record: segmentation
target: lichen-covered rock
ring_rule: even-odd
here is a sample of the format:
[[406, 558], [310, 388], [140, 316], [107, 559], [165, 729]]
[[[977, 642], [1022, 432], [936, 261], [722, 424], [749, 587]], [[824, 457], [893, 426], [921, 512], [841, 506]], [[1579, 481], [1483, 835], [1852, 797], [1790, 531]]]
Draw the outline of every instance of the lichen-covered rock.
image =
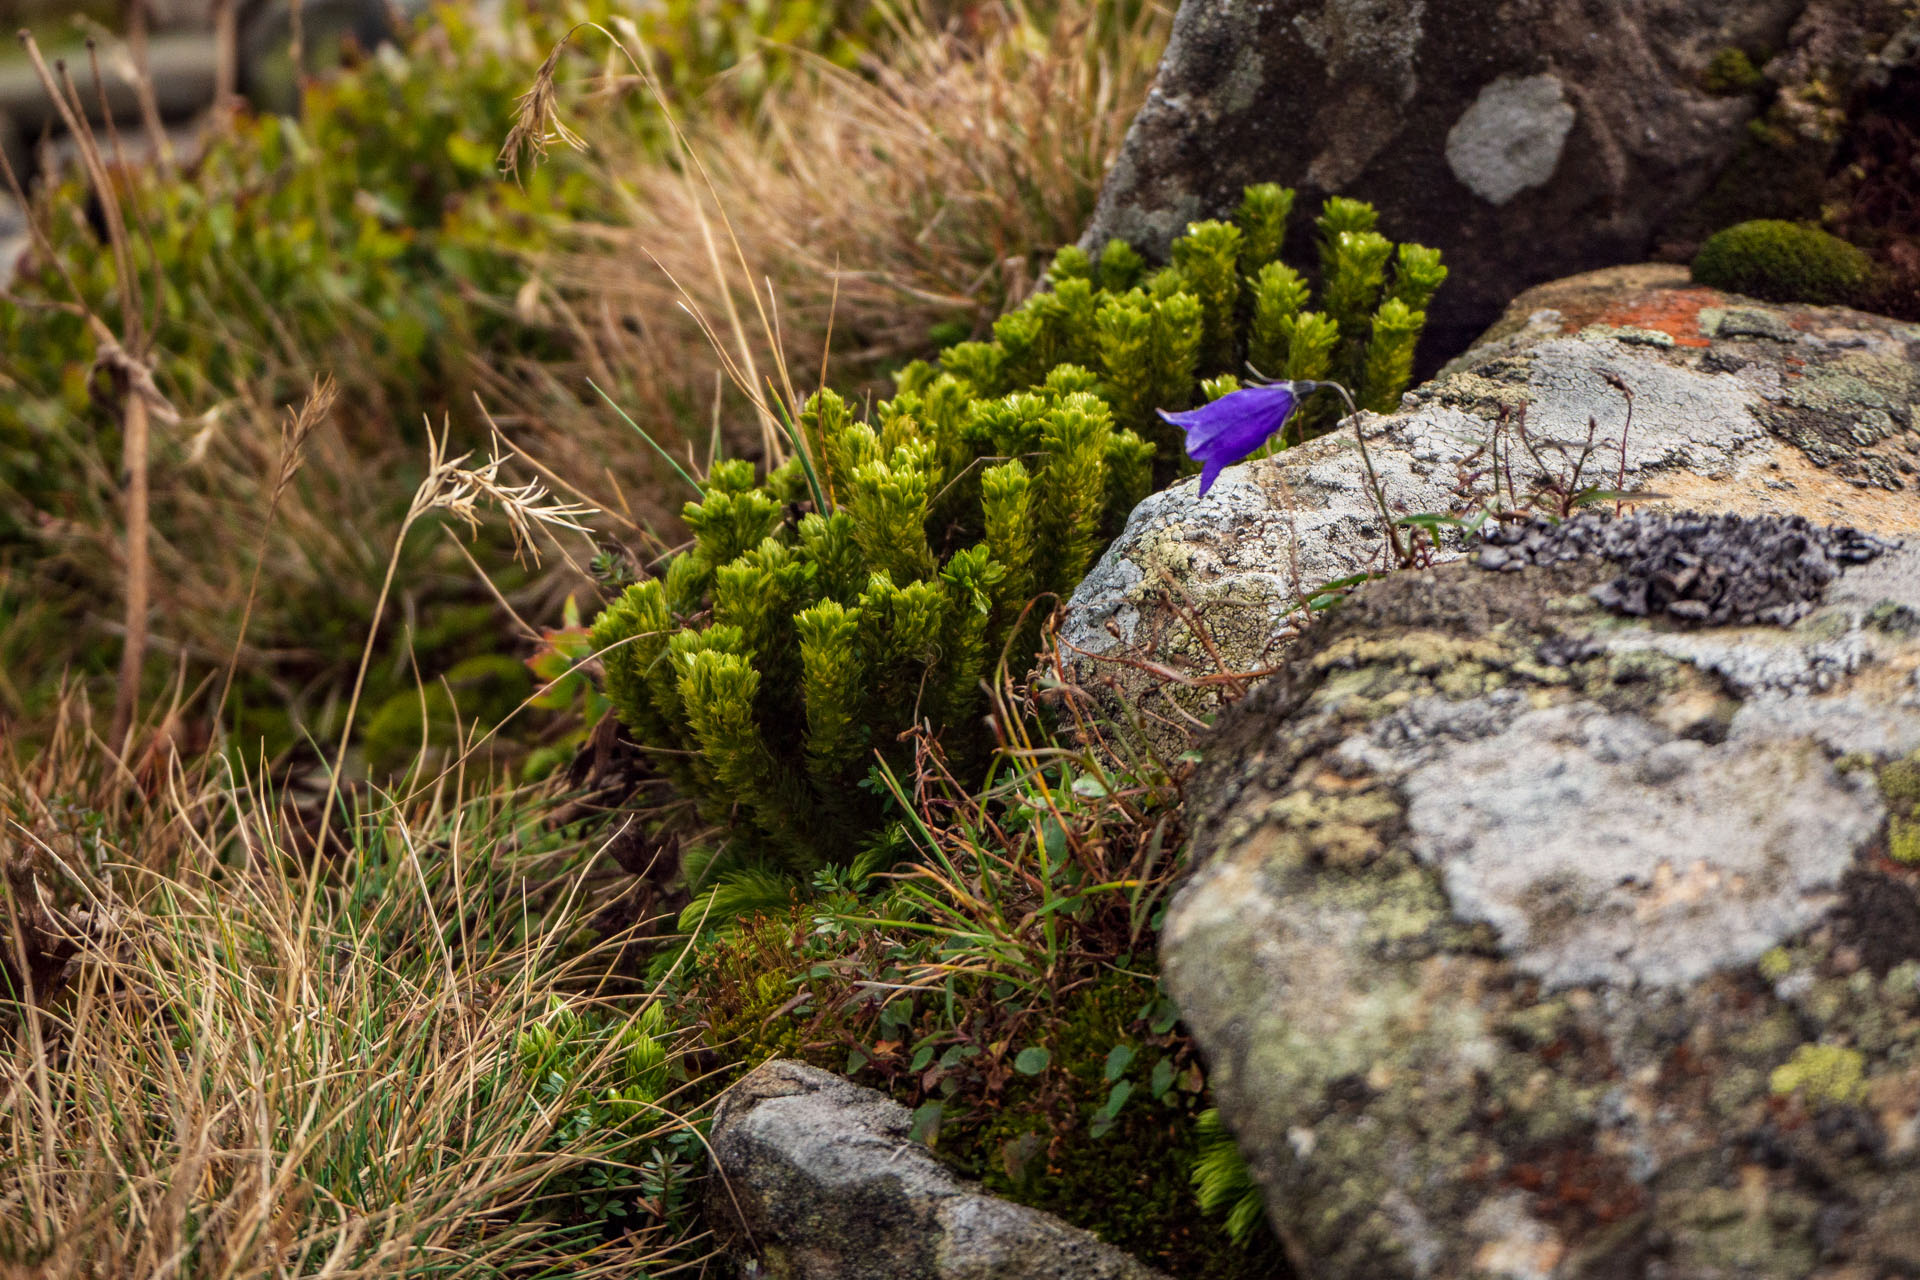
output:
[[[1819, 530], [1793, 518], [1670, 518], [1645, 514], [1608, 525], [1595, 515], [1512, 539], [1497, 570], [1462, 561], [1371, 582], [1305, 635], [1279, 676], [1228, 713], [1197, 781], [1196, 873], [1171, 904], [1162, 946], [1166, 983], [1208, 1059], [1213, 1090], [1286, 1240], [1323, 1277], [1848, 1278], [1914, 1274], [1920, 1260], [1920, 883], [1914, 843], [1897, 840], [1920, 794], [1920, 547]], [[1798, 621], [1710, 626], [1666, 588], [1687, 564], [1730, 567], [1728, 594]], [[1604, 605], [1621, 597], [1654, 602], [1634, 615]]]
[[[1389, 508], [1397, 519], [1420, 513], [1466, 513], [1495, 502], [1509, 506], [1545, 483], [1649, 494], [1637, 505], [1754, 514], [1796, 514], [1888, 535], [1920, 530], [1920, 327], [1845, 309], [1766, 304], [1689, 284], [1681, 267], [1612, 269], [1542, 287], [1518, 299], [1486, 341], [1407, 397], [1399, 414], [1361, 418]], [[1298, 448], [1225, 471], [1204, 499], [1190, 480], [1147, 498], [1069, 602], [1061, 632], [1064, 653], [1079, 684], [1140, 718], [1147, 736], [1164, 745], [1219, 706], [1221, 672], [1260, 674], [1278, 664], [1310, 600], [1328, 583], [1387, 566], [1384, 522], [1348, 427]], [[1441, 560], [1456, 552], [1450, 536], [1436, 551]]]
[[736, 1225], [735, 1251], [756, 1256], [764, 1274], [787, 1280], [1153, 1280], [1161, 1274], [1053, 1216], [994, 1197], [955, 1176], [924, 1146], [909, 1139], [911, 1113], [883, 1095], [802, 1063], [778, 1059], [763, 1065], [728, 1091], [713, 1122], [711, 1140], [723, 1187], [714, 1194], [713, 1217]]
[[[1431, 313], [1430, 333], [1447, 349], [1458, 350], [1519, 290], [1567, 273], [1642, 259], [1676, 227], [1688, 235], [1708, 195], [1719, 219], [1702, 233], [1748, 216], [1814, 216], [1854, 89], [1914, 53], [1888, 36], [1913, 14], [1893, 0], [1415, 0], [1183, 0], [1157, 80], [1109, 175], [1084, 243], [1095, 248], [1116, 235], [1157, 254], [1193, 219], [1226, 216], [1246, 183], [1275, 180], [1302, 187], [1302, 221], [1330, 193], [1370, 200], [1397, 237], [1443, 248], [1453, 273]], [[1729, 60], [1769, 54], [1763, 75], [1727, 76]], [[1759, 146], [1735, 184], [1715, 183], [1730, 162]], [[1763, 114], [1768, 141], [1757, 145], [1748, 126]]]

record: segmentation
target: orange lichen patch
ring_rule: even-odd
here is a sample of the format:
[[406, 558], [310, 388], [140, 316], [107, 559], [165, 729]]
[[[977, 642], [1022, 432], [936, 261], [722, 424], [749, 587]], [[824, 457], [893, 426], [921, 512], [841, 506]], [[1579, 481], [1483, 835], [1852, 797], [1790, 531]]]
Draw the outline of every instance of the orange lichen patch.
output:
[[1507, 337], [1526, 328], [1535, 314], [1547, 310], [1559, 313], [1561, 332], [1574, 333], [1589, 325], [1599, 323], [1603, 314], [1627, 301], [1671, 289], [1684, 289], [1690, 285], [1687, 268], [1670, 264], [1639, 264], [1598, 270], [1533, 287], [1512, 300], [1502, 318], [1479, 341], [1483, 343]]
[[1636, 328], [1664, 333], [1672, 337], [1678, 345], [1690, 347], [1707, 347], [1712, 340], [1700, 330], [1699, 314], [1705, 307], [1725, 304], [1726, 295], [1705, 287], [1691, 286], [1677, 289], [1663, 289], [1625, 299], [1601, 311], [1593, 322], [1625, 328]]

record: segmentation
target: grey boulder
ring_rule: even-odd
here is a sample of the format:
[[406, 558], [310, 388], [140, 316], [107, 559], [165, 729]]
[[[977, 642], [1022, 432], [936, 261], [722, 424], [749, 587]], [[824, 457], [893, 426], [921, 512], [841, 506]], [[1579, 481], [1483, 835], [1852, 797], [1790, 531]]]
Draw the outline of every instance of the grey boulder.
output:
[[1196, 781], [1195, 875], [1171, 904], [1161, 948], [1167, 985], [1207, 1057], [1214, 1093], [1264, 1193], [1271, 1222], [1321, 1278], [1844, 1278], [1914, 1274], [1920, 1252], [1920, 551], [1796, 518], [1648, 514], [1509, 529], [1498, 570], [1467, 560], [1372, 582], [1301, 639], [1274, 680], [1227, 713]]
[[[1888, 57], [1911, 62], [1915, 48], [1888, 36], [1904, 18], [1898, 5], [1842, 0], [1379, 0], [1183, 0], [1156, 82], [1112, 167], [1083, 243], [1093, 249], [1118, 236], [1157, 255], [1193, 219], [1227, 216], [1247, 183], [1276, 181], [1302, 189], [1297, 215], [1303, 226], [1327, 193], [1373, 201], [1390, 236], [1441, 247], [1454, 273], [1431, 313], [1438, 346], [1458, 351], [1521, 289], [1570, 273], [1644, 259], [1668, 235], [1690, 236], [1749, 216], [1803, 216], [1804, 195], [1771, 190], [1810, 180], [1813, 208], [1856, 85], [1886, 73]], [[1732, 83], [1713, 72], [1718, 57], [1770, 52], [1767, 70], [1778, 82]], [[1764, 109], [1770, 144], [1757, 144], [1748, 127]]]
[[735, 1224], [734, 1250], [757, 1258], [760, 1274], [797, 1280], [1155, 1280], [1160, 1274], [1087, 1233], [1044, 1213], [997, 1198], [951, 1173], [924, 1145], [910, 1140], [911, 1114], [884, 1095], [801, 1063], [777, 1059], [758, 1068], [727, 1092], [710, 1134], [721, 1185], [713, 1193], [713, 1217]]
[[[1385, 516], [1469, 514], [1490, 505], [1513, 506], [1549, 486], [1633, 491], [1637, 508], [1806, 516], [1890, 535], [1920, 530], [1920, 327], [1845, 309], [1768, 304], [1691, 285], [1680, 268], [1611, 268], [1522, 294], [1483, 343], [1406, 397], [1398, 414], [1361, 416], [1386, 511], [1369, 486], [1352, 425], [1269, 458], [1227, 469], [1204, 498], [1191, 478], [1144, 500], [1066, 605], [1060, 632], [1063, 656], [1078, 685], [1136, 723], [1154, 745], [1176, 749], [1195, 726], [1277, 667], [1326, 584], [1388, 567]], [[1459, 539], [1444, 525], [1430, 555], [1439, 562], [1458, 554]]]

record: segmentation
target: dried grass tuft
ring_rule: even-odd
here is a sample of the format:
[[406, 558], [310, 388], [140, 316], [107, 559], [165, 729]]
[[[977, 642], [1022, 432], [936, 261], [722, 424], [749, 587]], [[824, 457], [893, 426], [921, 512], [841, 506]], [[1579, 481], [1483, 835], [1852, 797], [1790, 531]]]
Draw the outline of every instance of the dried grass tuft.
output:
[[[760, 365], [843, 385], [872, 386], [888, 368], [952, 340], [983, 334], [1001, 312], [1027, 295], [1055, 249], [1078, 238], [1164, 46], [1168, 13], [1152, 6], [1123, 18], [1113, 6], [1074, 0], [1039, 18], [1017, 7], [982, 11], [963, 29], [910, 11], [881, 50], [852, 72], [817, 59], [803, 61], [791, 81], [770, 91], [757, 117], [695, 116], [684, 125], [687, 151], [697, 159], [703, 182], [685, 181], [685, 157], [645, 155], [617, 138], [594, 138], [619, 222], [573, 227], [579, 249], [543, 267], [547, 295], [568, 300], [587, 362], [617, 371], [642, 422], [678, 422], [687, 436], [714, 405], [715, 327], [704, 319], [747, 308], [772, 317], [757, 335]], [[748, 396], [736, 393], [724, 403], [729, 439], [750, 442], [762, 416]], [[710, 250], [717, 226], [740, 248], [723, 266]]]
[[[565, 1222], [566, 1206], [547, 1199], [552, 1176], [618, 1161], [637, 1133], [556, 1138], [555, 1125], [583, 1099], [538, 1100], [519, 1075], [515, 1038], [555, 1001], [634, 1013], [643, 997], [595, 996], [590, 976], [610, 967], [604, 952], [559, 960], [588, 916], [581, 879], [594, 851], [543, 831], [544, 812], [514, 793], [361, 812], [333, 861], [307, 862], [275, 796], [237, 776], [200, 787], [175, 770], [152, 806], [138, 803], [104, 766], [77, 711], [36, 759], [0, 761], [0, 1269], [52, 1280], [83, 1277], [481, 1276], [546, 1269], [584, 1276], [637, 1274], [660, 1261], [683, 1226], [664, 1222], [618, 1240]], [[681, 1123], [663, 1110], [659, 1133]]]

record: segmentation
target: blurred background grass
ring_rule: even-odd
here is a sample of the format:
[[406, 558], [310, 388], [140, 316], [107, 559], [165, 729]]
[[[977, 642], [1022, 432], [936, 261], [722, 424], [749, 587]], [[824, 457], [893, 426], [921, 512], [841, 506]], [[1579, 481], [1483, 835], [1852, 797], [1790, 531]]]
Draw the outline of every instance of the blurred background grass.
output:
[[[515, 3], [489, 10], [439, 6], [403, 22], [396, 42], [375, 52], [337, 51], [304, 83], [297, 118], [235, 108], [178, 142], [171, 166], [138, 158], [145, 131], [122, 120], [116, 174], [157, 386], [181, 417], [156, 433], [152, 473], [153, 639], [143, 687], [148, 703], [185, 690], [179, 731], [198, 741], [232, 732], [275, 756], [333, 741], [396, 527], [421, 474], [428, 423], [468, 445], [487, 439], [489, 414], [524, 462], [601, 508], [602, 577], [654, 558], [673, 541], [685, 488], [588, 380], [654, 439], [685, 457], [756, 453], [759, 427], [694, 313], [715, 319], [737, 361], [746, 348], [858, 395], [904, 361], [977, 332], [1031, 287], [1047, 254], [1075, 237], [1157, 58], [1167, 15], [1141, 4], [797, 3], [678, 0], [623, 9], [604, 0]], [[125, 538], [118, 420], [72, 287], [114, 333], [126, 330], [116, 265], [69, 149], [43, 142], [32, 203], [47, 242], [28, 247], [0, 310], [0, 722], [12, 737], [36, 733], [65, 679], [103, 691], [120, 647]], [[572, 595], [591, 605], [593, 547], [536, 569], [515, 562], [509, 541], [485, 530], [469, 549], [423, 530], [402, 549], [397, 581], [404, 626], [391, 628], [367, 676], [370, 707], [395, 706], [460, 664], [530, 645]], [[507, 179], [495, 163], [519, 97], [570, 30], [555, 76], [562, 113], [588, 142]], [[283, 426], [321, 373], [338, 391], [266, 520], [283, 465]], [[240, 661], [228, 712], [218, 725], [191, 696], [236, 652]], [[581, 23], [597, 23], [645, 51], [645, 78]], [[777, 328], [718, 324], [730, 308], [752, 315], [754, 295], [777, 306]], [[73, 17], [36, 6], [36, 26], [56, 29]], [[517, 686], [496, 663], [495, 703]], [[714, 234], [736, 237], [740, 253], [710, 251]]]

